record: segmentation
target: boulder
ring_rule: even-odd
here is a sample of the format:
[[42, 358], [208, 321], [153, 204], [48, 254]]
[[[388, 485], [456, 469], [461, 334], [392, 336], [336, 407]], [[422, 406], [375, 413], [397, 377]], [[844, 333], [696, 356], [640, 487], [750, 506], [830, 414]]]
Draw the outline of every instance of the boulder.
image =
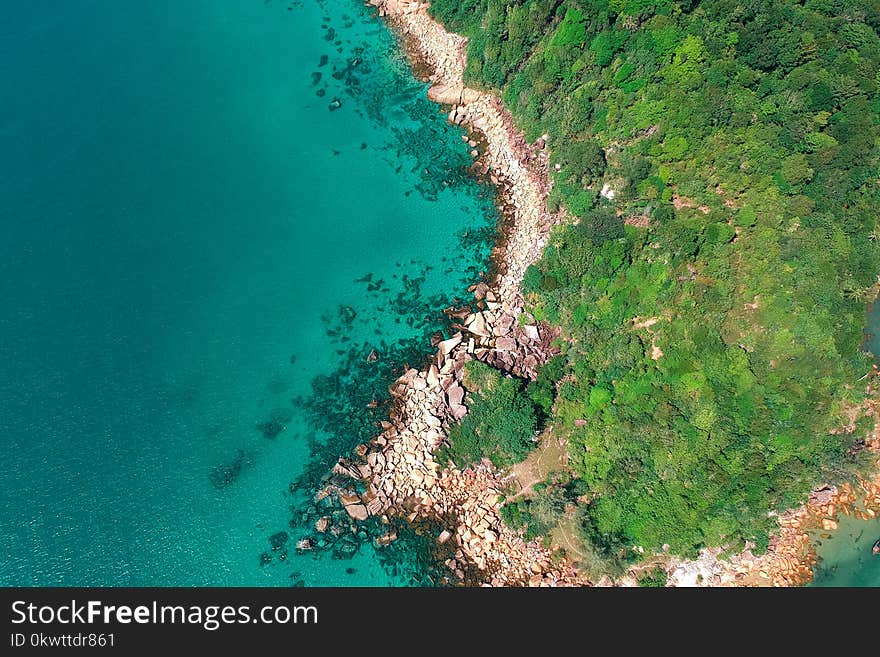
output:
[[340, 491], [338, 495], [341, 503], [346, 506], [360, 502], [360, 497], [356, 494], [352, 492], [342, 492]]
[[446, 392], [446, 398], [450, 408], [461, 405], [463, 401], [465, 392], [461, 385], [457, 383], [453, 383], [448, 388]]
[[442, 341], [438, 344], [438, 350], [444, 357], [449, 355], [453, 349], [461, 343], [463, 337], [461, 333], [456, 333], [454, 336], [446, 340]]
[[450, 413], [453, 418], [458, 421], [464, 418], [467, 414], [467, 407], [463, 405], [450, 405]]
[[439, 385], [440, 379], [439, 369], [435, 363], [431, 363], [427, 373], [426, 381], [428, 386], [433, 389]]
[[470, 316], [466, 322], [469, 331], [473, 334], [482, 337], [487, 338], [492, 335], [490, 328], [483, 313], [477, 313]]
[[381, 469], [385, 464], [385, 459], [383, 454], [379, 451], [374, 451], [369, 454], [367, 458], [367, 463], [375, 469]]
[[452, 105], [457, 105], [461, 103], [465, 89], [460, 85], [445, 83], [437, 83], [428, 88], [427, 97], [434, 102], [441, 104]]
[[477, 90], [465, 87], [460, 94], [460, 102], [463, 104], [468, 104], [476, 102], [480, 99], [481, 94]]
[[809, 496], [810, 503], [818, 506], [828, 504], [838, 494], [838, 490], [836, 486], [827, 486], [827, 485], [812, 491]]
[[828, 531], [832, 531], [838, 529], [838, 522], [830, 518], [824, 518], [822, 521], [822, 526], [823, 530]]
[[517, 343], [515, 339], [510, 337], [498, 337], [495, 342], [495, 346], [496, 350], [501, 351], [517, 351]]
[[512, 315], [508, 314], [502, 314], [498, 321], [498, 326], [500, 329], [502, 335], [509, 333], [512, 329], [516, 323], [516, 319]]
[[345, 505], [345, 510], [352, 519], [362, 521], [367, 519], [369, 514], [366, 506], [362, 503], [358, 503], [354, 504]]
[[523, 334], [529, 339], [535, 341], [539, 340], [539, 332], [537, 326], [531, 325], [524, 325], [522, 328]]
[[398, 538], [396, 531], [392, 530], [378, 537], [374, 540], [374, 544], [378, 547], [384, 547], [390, 544]]

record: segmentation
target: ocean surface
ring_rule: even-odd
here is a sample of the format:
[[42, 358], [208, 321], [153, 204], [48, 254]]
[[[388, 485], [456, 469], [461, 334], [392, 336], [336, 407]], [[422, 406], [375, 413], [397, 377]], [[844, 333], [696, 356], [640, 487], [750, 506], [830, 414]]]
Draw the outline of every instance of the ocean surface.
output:
[[152, 0], [145, 2], [31, 0], [7, 5], [0, 33], [0, 385], [0, 585], [408, 585], [426, 583], [429, 540], [407, 531], [388, 548], [375, 548], [370, 535], [327, 537], [325, 549], [297, 552], [295, 541], [315, 534], [313, 495], [335, 458], [371, 436], [386, 410], [387, 386], [406, 363], [418, 364], [443, 324], [438, 311], [462, 297], [484, 268], [496, 220], [490, 190], [468, 177], [469, 149], [410, 72], [391, 34], [358, 0]]

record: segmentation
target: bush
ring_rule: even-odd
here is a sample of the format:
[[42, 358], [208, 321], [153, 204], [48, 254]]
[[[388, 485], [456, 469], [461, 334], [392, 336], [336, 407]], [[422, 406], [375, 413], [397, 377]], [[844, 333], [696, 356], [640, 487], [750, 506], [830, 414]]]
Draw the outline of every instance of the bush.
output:
[[560, 171], [555, 175], [557, 179], [568, 184], [584, 188], [600, 180], [606, 168], [605, 153], [598, 141], [591, 139], [570, 141], [556, 149], [551, 159], [551, 164], [560, 166]]
[[623, 222], [610, 207], [601, 207], [590, 211], [585, 214], [578, 225], [578, 229], [583, 238], [591, 241], [598, 246], [609, 240], [618, 239], [625, 235]]
[[665, 570], [659, 566], [655, 568], [641, 573], [638, 578], [638, 583], [639, 587], [662, 588], [666, 586], [667, 582], [667, 574]]
[[557, 382], [562, 378], [565, 366], [565, 359], [557, 355], [540, 369], [537, 379], [527, 385], [526, 391], [539, 413], [542, 420], [550, 416], [555, 398]]
[[462, 421], [449, 430], [448, 444], [439, 454], [442, 463], [452, 459], [460, 468], [476, 463], [483, 458], [489, 458], [496, 466], [504, 467], [523, 460], [534, 446], [534, 438], [538, 423], [536, 406], [526, 393], [523, 381], [505, 376], [497, 370], [479, 361], [472, 361], [467, 364], [464, 382], [468, 392], [466, 403], [469, 412]]
[[518, 500], [504, 505], [501, 509], [501, 517], [509, 527], [516, 529], [522, 529], [527, 539], [548, 535], [553, 528], [563, 519], [568, 505], [576, 502], [578, 496], [587, 493], [587, 488], [583, 480], [573, 479], [569, 472], [550, 472], [545, 481], [534, 484], [531, 498]]

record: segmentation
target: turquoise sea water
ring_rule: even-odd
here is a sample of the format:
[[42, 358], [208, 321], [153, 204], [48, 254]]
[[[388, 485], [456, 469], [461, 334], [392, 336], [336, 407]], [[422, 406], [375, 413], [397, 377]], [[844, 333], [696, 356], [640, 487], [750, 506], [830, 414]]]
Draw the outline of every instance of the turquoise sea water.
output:
[[880, 587], [880, 557], [872, 554], [872, 545], [880, 536], [880, 519], [868, 520], [861, 520], [841, 515], [838, 529], [830, 534], [817, 535], [817, 553], [820, 559], [814, 572], [814, 586], [857, 587]]
[[436, 312], [462, 294], [484, 266], [495, 220], [490, 193], [467, 176], [469, 156], [460, 134], [425, 96], [425, 87], [413, 79], [387, 30], [356, 0], [155, 0], [140, 2], [34, 0], [9, 5], [0, 32], [0, 355], [0, 441], [3, 466], [0, 482], [0, 585], [374, 585], [419, 583], [425, 575], [419, 539], [405, 536], [384, 551], [362, 539], [354, 556], [328, 550], [297, 554], [292, 544], [311, 530], [310, 499], [319, 478], [340, 454], [371, 435], [383, 408], [370, 409], [405, 362], [416, 363], [439, 324]]

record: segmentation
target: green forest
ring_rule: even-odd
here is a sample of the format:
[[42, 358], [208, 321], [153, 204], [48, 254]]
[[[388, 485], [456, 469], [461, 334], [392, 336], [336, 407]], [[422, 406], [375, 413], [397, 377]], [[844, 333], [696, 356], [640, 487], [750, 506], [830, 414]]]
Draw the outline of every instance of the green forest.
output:
[[[554, 186], [548, 205], [565, 209], [570, 220], [555, 228], [542, 260], [528, 271], [524, 285], [529, 313], [564, 328], [549, 387], [503, 385], [503, 407], [517, 409], [513, 453], [520, 458], [524, 438], [547, 409], [546, 422], [569, 438], [569, 461], [579, 483], [581, 531], [601, 553], [612, 555], [669, 549], [691, 557], [703, 546], [741, 547], [749, 539], [763, 550], [775, 523], [768, 513], [798, 505], [818, 482], [844, 479], [861, 466], [866, 417], [844, 432], [866, 392], [862, 380], [873, 360], [862, 350], [866, 303], [874, 298], [880, 264], [877, 224], [880, 55], [880, 0], [844, 0], [432, 0], [431, 13], [449, 29], [469, 37], [467, 83], [499, 94], [530, 141], [547, 132]], [[472, 456], [495, 453], [494, 448], [469, 446]], [[522, 523], [518, 509], [507, 514]]]

